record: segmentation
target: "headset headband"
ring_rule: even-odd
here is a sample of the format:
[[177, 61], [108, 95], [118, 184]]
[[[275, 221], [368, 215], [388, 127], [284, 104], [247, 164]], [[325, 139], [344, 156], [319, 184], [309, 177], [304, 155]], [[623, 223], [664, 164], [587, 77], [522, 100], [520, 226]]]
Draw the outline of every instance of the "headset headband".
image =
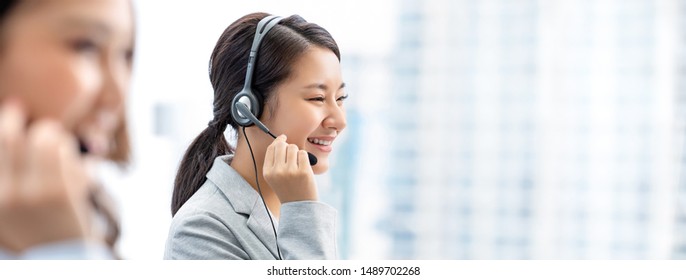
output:
[[254, 67], [257, 55], [258, 50], [261, 42], [267, 33], [283, 18], [279, 16], [272, 15], [264, 18], [259, 22], [257, 26], [256, 31], [250, 52], [249, 59], [247, 67], [246, 76], [243, 90], [248, 90], [251, 86], [252, 78], [254, 71]]

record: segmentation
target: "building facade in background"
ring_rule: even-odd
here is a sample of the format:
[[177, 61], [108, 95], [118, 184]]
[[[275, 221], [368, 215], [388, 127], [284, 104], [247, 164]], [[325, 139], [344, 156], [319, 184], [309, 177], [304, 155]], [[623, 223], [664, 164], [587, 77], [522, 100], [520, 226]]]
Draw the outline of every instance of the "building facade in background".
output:
[[389, 171], [384, 188], [392, 206], [379, 223], [392, 244], [386, 254], [390, 259], [659, 259], [672, 257], [674, 246], [680, 147], [675, 110], [676, 61], [675, 6], [674, 1], [603, 1], [405, 0], [399, 2], [397, 42], [393, 55], [392, 84], [389, 109], [385, 112], [389, 120]]

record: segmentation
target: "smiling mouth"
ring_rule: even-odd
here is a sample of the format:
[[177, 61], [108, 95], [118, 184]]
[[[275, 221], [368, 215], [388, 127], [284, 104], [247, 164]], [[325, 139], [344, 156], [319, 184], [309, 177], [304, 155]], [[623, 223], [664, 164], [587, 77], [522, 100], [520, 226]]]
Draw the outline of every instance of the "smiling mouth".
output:
[[318, 145], [325, 146], [329, 146], [331, 145], [333, 141], [331, 140], [323, 140], [315, 138], [308, 138], [307, 141], [313, 144]]

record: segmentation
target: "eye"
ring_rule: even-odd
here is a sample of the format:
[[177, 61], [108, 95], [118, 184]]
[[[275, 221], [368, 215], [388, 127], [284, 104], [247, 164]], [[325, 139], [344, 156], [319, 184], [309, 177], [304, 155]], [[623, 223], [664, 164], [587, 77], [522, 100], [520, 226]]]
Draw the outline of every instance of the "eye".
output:
[[134, 54], [133, 49], [129, 49], [124, 52], [124, 58], [126, 62], [129, 67], [132, 65], [133, 59]]
[[344, 95], [340, 97], [336, 100], [338, 102], [336, 103], [342, 104], [344, 100], [346, 100], [348, 97], [347, 93], [346, 95]]
[[96, 53], [99, 51], [99, 47], [95, 41], [88, 38], [81, 38], [72, 41], [71, 44], [72, 49], [80, 53]]
[[324, 102], [325, 98], [323, 96], [319, 96], [317, 97], [306, 99], [309, 101], [311, 101]]

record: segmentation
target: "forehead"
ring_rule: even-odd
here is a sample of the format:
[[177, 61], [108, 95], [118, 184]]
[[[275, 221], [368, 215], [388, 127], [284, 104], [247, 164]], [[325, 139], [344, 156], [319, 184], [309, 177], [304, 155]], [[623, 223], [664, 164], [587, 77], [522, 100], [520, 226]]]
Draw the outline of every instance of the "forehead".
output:
[[336, 83], [340, 84], [342, 79], [341, 74], [340, 63], [334, 53], [330, 50], [322, 47], [312, 46], [302, 55], [295, 62], [292, 67], [292, 81], [312, 82], [327, 83]]
[[61, 0], [57, 1], [49, 0], [24, 0], [19, 3], [12, 12], [6, 23], [10, 29], [43, 28], [65, 28], [78, 27], [90, 25], [106, 30], [114, 36], [120, 36], [126, 39], [132, 40], [134, 31], [131, 1], [125, 0]]

